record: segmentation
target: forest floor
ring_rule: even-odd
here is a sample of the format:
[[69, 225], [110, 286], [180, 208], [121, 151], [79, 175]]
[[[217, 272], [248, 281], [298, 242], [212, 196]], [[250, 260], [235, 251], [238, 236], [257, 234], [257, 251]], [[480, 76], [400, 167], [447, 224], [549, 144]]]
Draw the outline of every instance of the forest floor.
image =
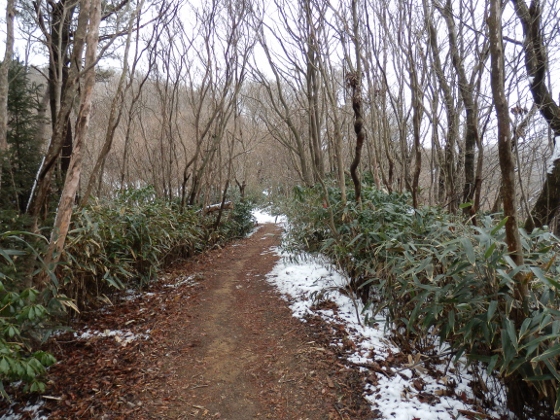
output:
[[[48, 388], [40, 412], [52, 419], [295, 419], [371, 419], [370, 405], [363, 399], [363, 374], [345, 368], [338, 359], [335, 351], [327, 348], [331, 338], [319, 319], [304, 324], [292, 316], [286, 304], [265, 278], [280, 257], [267, 250], [279, 244], [280, 227], [267, 223], [256, 235], [202, 255], [194, 261], [178, 264], [145, 293], [139, 296], [131, 294], [119, 304], [102, 311], [85, 313], [73, 327], [78, 333], [59, 336], [50, 349], [61, 362], [50, 369]], [[35, 418], [31, 411], [22, 412], [13, 406], [22, 418]], [[0, 414], [8, 408], [0, 405]]]
[[[384, 348], [365, 347], [360, 351], [354, 332], [362, 326], [347, 327], [341, 322], [326, 321], [340, 314], [334, 299], [312, 297], [314, 313], [289, 296], [284, 280], [298, 278], [309, 295], [314, 289], [309, 286], [311, 271], [323, 278], [330, 276], [315, 268], [300, 272], [293, 267], [281, 265], [275, 247], [280, 244], [281, 227], [266, 223], [252, 236], [205, 253], [190, 261], [178, 262], [143, 293], [127, 292], [117, 304], [83, 314], [72, 326], [74, 330], [50, 341], [50, 349], [61, 362], [50, 368], [46, 395], [26, 397], [11, 389], [16, 401], [10, 405], [0, 401], [0, 419], [202, 419], [245, 420], [254, 419], [319, 420], [403, 419], [499, 418], [484, 413], [469, 391], [449, 378], [448, 369], [432, 367], [430, 377], [406, 354], [384, 344]], [[351, 307], [345, 318], [356, 317]], [[383, 333], [374, 328], [369, 330], [383, 338]]]

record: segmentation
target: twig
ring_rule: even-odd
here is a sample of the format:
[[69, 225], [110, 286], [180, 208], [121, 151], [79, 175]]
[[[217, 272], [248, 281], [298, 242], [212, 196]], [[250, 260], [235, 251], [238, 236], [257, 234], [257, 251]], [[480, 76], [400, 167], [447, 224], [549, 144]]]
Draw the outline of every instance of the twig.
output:
[[344, 418], [342, 414], [338, 408], [337, 408], [335, 404], [333, 404], [333, 408], [334, 407], [336, 411], [339, 415], [341, 419], [342, 420], [344, 420]]

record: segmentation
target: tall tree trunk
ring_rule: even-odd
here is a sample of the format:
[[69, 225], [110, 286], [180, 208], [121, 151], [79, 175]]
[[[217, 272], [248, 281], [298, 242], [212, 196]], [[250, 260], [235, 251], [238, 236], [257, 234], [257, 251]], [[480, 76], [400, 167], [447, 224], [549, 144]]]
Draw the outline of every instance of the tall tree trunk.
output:
[[358, 173], [358, 169], [361, 159], [362, 150], [366, 134], [364, 126], [364, 121], [362, 111], [362, 85], [361, 81], [362, 77], [361, 50], [360, 42], [359, 25], [357, 11], [357, 0], [352, 0], [353, 37], [356, 61], [356, 68], [354, 72], [350, 73], [347, 77], [347, 81], [352, 90], [352, 106], [354, 113], [354, 130], [356, 134], [356, 142], [354, 158], [350, 168], [351, 176], [354, 184], [355, 194], [355, 202], [361, 203], [361, 181]]
[[[45, 260], [46, 266], [53, 266], [58, 263], [61, 253], [64, 248], [66, 238], [69, 228], [73, 211], [73, 207], [78, 189], [82, 167], [82, 147], [87, 135], [91, 106], [93, 88], [95, 84], [95, 67], [99, 35], [99, 27], [101, 16], [101, 0], [82, 0], [81, 5], [77, 34], [85, 35], [87, 30], [86, 40], [85, 68], [83, 76], [83, 86], [81, 90], [79, 110], [76, 125], [76, 135], [73, 152], [58, 207]], [[45, 274], [41, 279], [42, 284], [46, 283], [49, 277]], [[80, 32], [80, 25], [84, 30]]]
[[421, 124], [423, 113], [423, 98], [422, 81], [418, 80], [417, 67], [417, 61], [414, 56], [412, 45], [412, 31], [408, 31], [408, 49], [407, 53], [409, 62], [408, 65], [408, 70], [410, 78], [411, 102], [412, 109], [413, 141], [414, 169], [412, 175], [412, 181], [411, 190], [413, 201], [413, 207], [418, 209], [419, 203], [418, 197], [419, 193], [419, 180], [421, 171], [422, 159], [421, 130]]
[[[475, 191], [475, 149], [479, 142], [478, 116], [473, 95], [473, 85], [468, 81], [464, 67], [463, 61], [459, 53], [459, 50], [451, 0], [447, 0], [445, 7], [441, 9], [448, 28], [449, 45], [452, 58], [452, 63], [458, 77], [459, 85], [459, 89], [466, 113], [465, 132], [465, 143], [464, 162], [465, 180], [462, 199], [463, 203], [473, 203]], [[472, 215], [475, 208], [471, 205], [464, 208], [464, 212], [468, 215]]]
[[[70, 39], [71, 24], [76, 4], [67, 0], [62, 0], [57, 3], [53, 3], [50, 24], [50, 39], [49, 50], [50, 56], [48, 72], [48, 88], [50, 97], [51, 125], [54, 132], [57, 122], [58, 116], [61, 106], [62, 96], [67, 84], [69, 75], [69, 61], [68, 54]], [[73, 143], [72, 126], [69, 113], [65, 118], [66, 126], [62, 141], [62, 145], [59, 151], [60, 157], [60, 168], [61, 176], [63, 179], [69, 167], [72, 153]]]
[[127, 11], [130, 15], [128, 25], [128, 32], [125, 44], [123, 59], [123, 68], [118, 82], [117, 89], [113, 98], [111, 105], [104, 143], [93, 168], [84, 193], [81, 200], [80, 205], [83, 206], [87, 205], [89, 199], [97, 179], [102, 177], [102, 167], [104, 166], [105, 160], [112, 146], [116, 130], [122, 115], [124, 98], [131, 85], [134, 75], [131, 75], [131, 82], [125, 84], [128, 71], [128, 59], [132, 35], [133, 24], [143, 5], [143, 1], [140, 1], [134, 13], [129, 10], [130, 2], [127, 6]]
[[[74, 34], [74, 39], [69, 71], [68, 72], [68, 77], [63, 89], [58, 112], [53, 114], [55, 119], [53, 133], [44, 159], [36, 177], [35, 186], [30, 197], [26, 210], [33, 216], [34, 220], [35, 228], [37, 228], [38, 218], [40, 213], [46, 202], [50, 190], [53, 174], [65, 140], [67, 132], [69, 118], [78, 92], [80, 75], [82, 68], [82, 59], [85, 41], [87, 26], [87, 21], [80, 26], [80, 17], [78, 17], [78, 26]], [[51, 93], [51, 107], [53, 106]], [[87, 19], [87, 17], [82, 16], [82, 19]]]
[[[491, 85], [494, 103], [498, 124], [498, 147], [500, 167], [502, 176], [502, 186], [501, 190], [504, 208], [504, 215], [508, 218], [505, 226], [506, 234], [506, 241], [511, 258], [517, 266], [523, 265], [523, 257], [521, 241], [519, 231], [515, 187], [515, 164], [512, 149], [512, 140], [510, 127], [509, 108], [504, 87], [505, 74], [504, 65], [504, 54], [502, 36], [501, 19], [502, 9], [500, 0], [490, 0], [490, 12], [488, 21], [491, 61]], [[515, 298], [520, 302], [525, 302], [528, 296], [528, 289], [526, 280], [518, 274], [515, 289]]]
[[439, 54], [440, 50], [438, 43], [437, 33], [433, 21], [433, 12], [428, 8], [427, 1], [423, 0], [423, 4], [426, 23], [428, 30], [428, 39], [431, 51], [432, 60], [439, 86], [443, 94], [448, 128], [447, 129], [446, 140], [443, 152], [437, 153], [441, 160], [440, 165], [442, 173], [439, 180], [440, 192], [440, 197], [445, 193], [445, 199], [446, 203], [449, 207], [450, 212], [455, 212], [458, 207], [456, 191], [456, 173], [455, 146], [457, 142], [458, 132], [458, 113], [453, 96], [451, 88], [445, 75]]
[[525, 57], [525, 64], [530, 83], [530, 88], [534, 101], [543, 117], [547, 122], [554, 135], [555, 141], [555, 148], [552, 160], [547, 171], [546, 178], [536, 202], [530, 214], [525, 222], [525, 228], [529, 233], [536, 227], [542, 227], [549, 224], [557, 213], [560, 206], [560, 108], [553, 98], [546, 84], [547, 66], [546, 48], [541, 31], [541, 9], [539, 0], [532, 0], [529, 9], [524, 0], [511, 0], [514, 6], [515, 12], [522, 25], [524, 34], [524, 41], [523, 45]]
[[7, 136], [8, 126], [8, 102], [9, 80], [9, 70], [12, 61], [14, 45], [14, 29], [15, 7], [15, 0], [7, 0], [6, 9], [6, 41], [4, 58], [0, 66], [0, 189], [2, 173], [6, 160], [6, 154], [8, 150]]
[[319, 113], [318, 94], [319, 88], [317, 79], [318, 77], [318, 58], [317, 43], [312, 15], [311, 4], [310, 0], [304, 0], [305, 6], [307, 38], [307, 45], [306, 58], [307, 62], [306, 77], [306, 86], [307, 94], [309, 127], [308, 128], [311, 148], [311, 152], [315, 175], [320, 178], [324, 178], [324, 168], [323, 155], [321, 147], [320, 132], [320, 122]]

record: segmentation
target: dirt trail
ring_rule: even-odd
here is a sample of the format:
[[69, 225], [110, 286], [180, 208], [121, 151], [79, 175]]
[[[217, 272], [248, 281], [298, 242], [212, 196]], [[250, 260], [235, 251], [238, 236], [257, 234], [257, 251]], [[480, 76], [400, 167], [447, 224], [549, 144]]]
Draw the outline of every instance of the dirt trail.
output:
[[[124, 331], [139, 338], [129, 341], [108, 334], [78, 340], [70, 332], [53, 340], [49, 347], [61, 362], [50, 369], [47, 398], [34, 397], [44, 402], [43, 411], [53, 419], [149, 420], [162, 419], [207, 419], [240, 420], [261, 419], [314, 420], [335, 419], [350, 420], [371, 419], [375, 417], [362, 397], [365, 376], [341, 364], [340, 357], [347, 348], [330, 346], [334, 335], [344, 340], [345, 329], [326, 325], [319, 318], [310, 318], [304, 323], [294, 318], [287, 304], [267, 282], [265, 277], [279, 259], [271, 249], [279, 244], [281, 231], [276, 225], [264, 225], [252, 237], [234, 242], [222, 249], [214, 250], [186, 263], [178, 263], [144, 294], [134, 299], [124, 299], [119, 305], [87, 313], [73, 326], [75, 330]], [[33, 418], [18, 407], [13, 408], [23, 414], [23, 419]], [[24, 404], [30, 397], [16, 395]], [[8, 408], [0, 402], [0, 414]]]
[[331, 362], [323, 360], [324, 355], [317, 355], [322, 349], [300, 321], [293, 319], [285, 301], [281, 300], [265, 280], [265, 275], [272, 269], [278, 258], [269, 248], [279, 244], [279, 228], [273, 225], [265, 225], [251, 238], [229, 246], [215, 256], [213, 263], [200, 274], [204, 288], [185, 308], [191, 318], [188, 324], [180, 325], [166, 338], [182, 355], [167, 362], [164, 367], [167, 377], [167, 392], [154, 400], [151, 396], [144, 401], [151, 415], [161, 418], [216, 418], [234, 420], [261, 418], [284, 419], [313, 419], [350, 418], [342, 413], [345, 408], [333, 398], [334, 381], [323, 368]]

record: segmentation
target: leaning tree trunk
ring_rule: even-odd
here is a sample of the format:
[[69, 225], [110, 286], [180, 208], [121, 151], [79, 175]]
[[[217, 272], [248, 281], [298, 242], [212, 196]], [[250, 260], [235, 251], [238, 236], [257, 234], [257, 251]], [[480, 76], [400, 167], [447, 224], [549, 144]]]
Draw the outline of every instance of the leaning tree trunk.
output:
[[[40, 212], [47, 200], [56, 163], [61, 153], [67, 132], [69, 119], [79, 87], [80, 74], [82, 70], [82, 59], [86, 36], [87, 27], [87, 20], [80, 25], [80, 15], [78, 18], [78, 26], [74, 33], [74, 38], [73, 47], [68, 78], [64, 86], [58, 112], [56, 114], [53, 131], [47, 152], [39, 169], [36, 178], [35, 184], [27, 206], [26, 211], [32, 215], [34, 219], [35, 228], [37, 228], [37, 223]], [[81, 4], [80, 14], [85, 6]], [[87, 18], [87, 16], [81, 16], [82, 20]]]
[[126, 10], [130, 15], [128, 25], [128, 30], [123, 57], [123, 66], [115, 94], [112, 100], [104, 142], [91, 173], [84, 193], [80, 203], [81, 206], [85, 206], [88, 202], [97, 179], [102, 177], [102, 171], [106, 158], [110, 151], [112, 146], [116, 130], [122, 116], [124, 99], [126, 94], [132, 83], [125, 84], [128, 71], [128, 58], [133, 30], [134, 21], [142, 8], [143, 0], [138, 5], [137, 9], [133, 12], [129, 10], [130, 2]]
[[[99, 36], [99, 27], [101, 16], [101, 0], [82, 0], [78, 26], [82, 25], [85, 30], [81, 33], [86, 33], [85, 28], [87, 28], [85, 63], [83, 78], [83, 86], [81, 91], [80, 104], [76, 125], [76, 135], [73, 152], [59, 203], [58, 209], [51, 234], [50, 241], [45, 260], [46, 266], [53, 266], [57, 264], [64, 246], [71, 220], [74, 203], [79, 184], [82, 167], [82, 149], [87, 133], [91, 108], [93, 88], [95, 84], [95, 65], [97, 57], [97, 51]], [[49, 280], [46, 274], [39, 280], [43, 285]]]
[[524, 0], [511, 0], [514, 6], [515, 12], [522, 25], [524, 34], [524, 49], [526, 70], [530, 81], [530, 89], [535, 102], [540, 112], [551, 128], [555, 137], [555, 147], [554, 156], [547, 172], [546, 178], [536, 202], [525, 223], [526, 230], [530, 232], [536, 227], [542, 227], [549, 224], [557, 213], [560, 205], [560, 108], [553, 98], [546, 84], [547, 63], [546, 50], [541, 31], [541, 8], [538, 0], [533, 0], [529, 9]]

